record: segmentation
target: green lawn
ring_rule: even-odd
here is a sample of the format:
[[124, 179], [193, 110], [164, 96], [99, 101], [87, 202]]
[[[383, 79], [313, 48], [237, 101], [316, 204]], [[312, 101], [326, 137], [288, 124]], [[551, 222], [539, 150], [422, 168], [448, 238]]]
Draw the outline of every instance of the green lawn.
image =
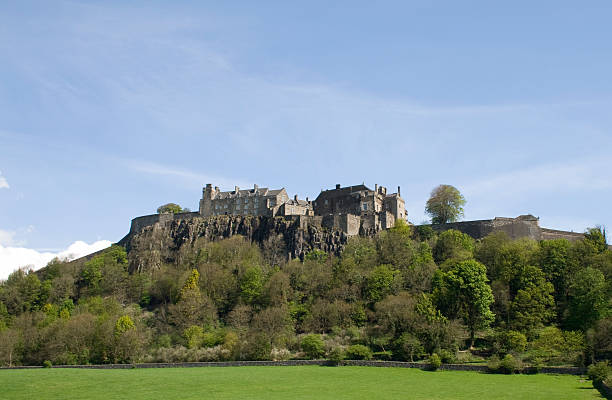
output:
[[297, 367], [221, 367], [111, 370], [49, 369], [25, 370], [0, 370], [0, 399], [101, 399], [105, 400], [118, 399], [314, 399], [468, 399], [472, 400], [503, 399], [588, 399], [602, 398], [589, 382], [575, 376], [559, 375], [490, 375], [471, 372], [451, 371], [428, 372], [415, 369], [394, 368], [301, 366]]

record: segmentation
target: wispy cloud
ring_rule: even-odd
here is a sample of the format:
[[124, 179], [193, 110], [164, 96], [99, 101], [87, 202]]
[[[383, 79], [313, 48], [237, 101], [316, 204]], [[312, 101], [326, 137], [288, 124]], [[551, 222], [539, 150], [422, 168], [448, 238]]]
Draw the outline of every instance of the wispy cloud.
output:
[[0, 172], [0, 189], [7, 188], [5, 189], [9, 189], [10, 187], [8, 182], [6, 178], [3, 176], [1, 170]]
[[572, 192], [580, 190], [607, 190], [612, 188], [612, 182], [607, 175], [607, 161], [603, 159], [588, 159], [569, 163], [546, 164], [512, 171], [481, 179], [464, 185], [464, 193], [470, 196], [477, 196], [485, 194], [495, 193], [506, 196], [518, 196], [528, 192], [536, 194], [561, 193]]
[[180, 179], [190, 186], [197, 185], [202, 186], [209, 182], [215, 185], [229, 188], [236, 185], [245, 187], [251, 185], [243, 179], [238, 178], [234, 179], [230, 178], [217, 176], [210, 174], [201, 173], [180, 167], [165, 165], [153, 162], [145, 161], [134, 161], [130, 160], [125, 162], [129, 168], [135, 171], [147, 174]]

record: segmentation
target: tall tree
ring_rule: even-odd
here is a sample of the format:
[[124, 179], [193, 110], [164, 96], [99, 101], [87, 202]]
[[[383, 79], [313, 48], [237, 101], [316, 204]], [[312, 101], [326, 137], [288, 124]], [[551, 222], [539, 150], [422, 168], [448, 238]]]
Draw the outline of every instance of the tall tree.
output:
[[442, 224], [456, 221], [463, 216], [463, 207], [467, 201], [455, 186], [442, 184], [433, 189], [429, 199], [426, 204], [426, 211], [432, 218], [432, 224]]
[[463, 317], [470, 333], [470, 347], [474, 345], [475, 330], [488, 327], [495, 317], [490, 308], [494, 300], [491, 289], [487, 282], [486, 267], [482, 264], [474, 260], [467, 260], [458, 263], [445, 273], [441, 272], [435, 282], [435, 295], [446, 315], [450, 317]]

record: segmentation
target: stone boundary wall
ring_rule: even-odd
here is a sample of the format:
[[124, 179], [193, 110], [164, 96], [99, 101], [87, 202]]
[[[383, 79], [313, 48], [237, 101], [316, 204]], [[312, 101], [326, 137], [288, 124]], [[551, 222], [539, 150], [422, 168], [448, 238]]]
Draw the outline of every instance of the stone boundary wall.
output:
[[[327, 360], [289, 360], [285, 361], [238, 361], [216, 362], [196, 362], [174, 363], [152, 363], [130, 364], [74, 365], [56, 365], [51, 368], [96, 369], [123, 369], [146, 368], [169, 368], [202, 367], [230, 367], [253, 366], [306, 366], [310, 365], [319, 366], [330, 366], [335, 364]], [[426, 369], [430, 367], [428, 363], [392, 361], [358, 360], [343, 360], [339, 365], [344, 366], [391, 367], [402, 368], [417, 368]], [[445, 370], [487, 372], [489, 368], [485, 365], [461, 364], [442, 364], [439, 369]], [[555, 374], [580, 375], [585, 372], [583, 369], [575, 367], [542, 367], [538, 373]], [[39, 369], [45, 367], [39, 366], [17, 366], [13, 367], [2, 367], [1, 369]], [[537, 371], [527, 369], [525, 373], [533, 373]]]

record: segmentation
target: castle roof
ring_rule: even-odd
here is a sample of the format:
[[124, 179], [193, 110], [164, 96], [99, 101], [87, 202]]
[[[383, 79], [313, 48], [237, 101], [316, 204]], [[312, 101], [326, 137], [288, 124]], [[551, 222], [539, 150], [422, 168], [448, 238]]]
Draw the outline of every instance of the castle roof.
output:
[[373, 191], [364, 185], [362, 184], [360, 185], [350, 186], [348, 187], [331, 189], [323, 191], [319, 195], [319, 197], [324, 196], [322, 197], [330, 198], [349, 195], [353, 193], [356, 193], [364, 191]]
[[253, 188], [251, 189], [244, 189], [236, 191], [232, 191], [218, 192], [215, 197], [215, 199], [225, 199], [239, 197], [243, 197], [264, 196], [262, 197], [271, 196], [275, 196], [281, 193], [285, 188], [271, 190], [267, 188]]

